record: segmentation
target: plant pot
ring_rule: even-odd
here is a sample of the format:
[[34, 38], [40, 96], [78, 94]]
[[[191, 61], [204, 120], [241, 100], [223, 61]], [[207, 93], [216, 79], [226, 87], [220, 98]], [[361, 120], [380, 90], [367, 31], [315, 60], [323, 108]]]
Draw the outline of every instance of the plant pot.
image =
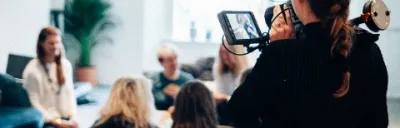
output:
[[97, 84], [97, 72], [95, 67], [94, 66], [92, 67], [79, 67], [76, 69], [77, 77], [78, 81], [83, 82], [87, 82], [91, 83], [94, 88]]

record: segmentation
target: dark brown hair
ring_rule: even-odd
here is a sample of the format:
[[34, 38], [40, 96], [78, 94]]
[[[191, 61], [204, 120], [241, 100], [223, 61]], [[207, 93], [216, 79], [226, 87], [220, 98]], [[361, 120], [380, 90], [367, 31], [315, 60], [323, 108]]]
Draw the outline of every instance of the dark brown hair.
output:
[[[349, 8], [351, 0], [308, 0], [311, 10], [315, 13], [316, 17], [320, 19], [324, 25], [332, 25], [330, 30], [330, 34], [333, 40], [333, 43], [331, 49], [331, 53], [335, 52], [347, 57], [349, 53], [350, 49], [352, 45], [352, 39], [351, 37], [354, 32], [352, 28], [348, 23], [349, 12]], [[342, 97], [347, 93], [349, 89], [350, 74], [348, 71], [344, 73], [344, 78], [343, 82], [341, 86], [334, 95], [336, 97]]]
[[182, 89], [181, 89], [176, 98], [175, 105], [175, 111], [172, 115], [174, 122], [172, 128], [217, 128], [217, 121], [216, 106], [211, 92], [204, 84], [199, 81], [190, 81], [183, 85]]
[[[40, 62], [43, 66], [49, 79], [51, 83], [52, 82], [49, 76], [49, 73], [47, 68], [45, 65], [45, 58], [46, 54], [44, 49], [42, 45], [43, 45], [49, 36], [56, 35], [56, 36], [61, 34], [60, 33], [57, 29], [58, 28], [52, 27], [51, 26], [49, 27], [43, 28], [40, 32], [39, 36], [38, 37], [37, 46], [36, 50], [37, 56]], [[65, 83], [65, 80], [61, 62], [62, 54], [61, 49], [60, 51], [60, 55], [56, 56], [55, 60], [56, 64], [56, 72], [58, 84], [61, 86]]]

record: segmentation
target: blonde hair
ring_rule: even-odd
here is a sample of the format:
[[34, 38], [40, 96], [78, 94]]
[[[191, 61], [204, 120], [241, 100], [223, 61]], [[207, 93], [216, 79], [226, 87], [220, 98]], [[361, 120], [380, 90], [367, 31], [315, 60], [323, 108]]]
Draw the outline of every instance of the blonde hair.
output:
[[[249, 67], [249, 60], [247, 56], [239, 56], [231, 54], [228, 55], [232, 55], [234, 58], [235, 63], [234, 65], [234, 69], [228, 69], [235, 75], [233, 76], [238, 77], [242, 71], [243, 70]], [[223, 61], [220, 57], [220, 53], [218, 53], [218, 54], [215, 65], [216, 66], [217, 74], [217, 75], [222, 76], [222, 75], [227, 72], [223, 70], [227, 68], [226, 65], [221, 61]], [[236, 53], [241, 54], [246, 52], [243, 46], [241, 45], [229, 45], [226, 40], [224, 42], [226, 47], [231, 51]], [[220, 52], [221, 48], [225, 48], [224, 47], [222, 43], [219, 50]]]
[[134, 127], [139, 128], [148, 127], [149, 123], [149, 111], [148, 104], [145, 102], [148, 100], [148, 96], [146, 95], [145, 80], [141, 79], [134, 79], [130, 77], [125, 77], [117, 80], [113, 85], [111, 93], [109, 98], [105, 106], [101, 110], [100, 114], [100, 118], [95, 125], [96, 126], [104, 123], [114, 116], [120, 116], [122, 123], [126, 122], [130, 124], [134, 124]]

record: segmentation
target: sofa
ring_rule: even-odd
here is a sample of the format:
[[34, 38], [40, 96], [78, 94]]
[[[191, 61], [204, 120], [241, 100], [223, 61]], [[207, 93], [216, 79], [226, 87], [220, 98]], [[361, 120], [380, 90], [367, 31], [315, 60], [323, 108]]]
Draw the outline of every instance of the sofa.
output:
[[43, 128], [44, 120], [41, 112], [33, 108], [30, 103], [28, 95], [26, 91], [22, 86], [22, 84], [18, 82], [15, 78], [8, 74], [0, 73], [0, 127], [3, 128]]
[[[215, 58], [213, 57], [203, 57], [198, 59], [193, 63], [184, 63], [180, 65], [180, 70], [186, 72], [190, 74], [196, 79], [203, 81], [213, 81], [214, 79], [212, 75], [212, 70], [215, 60]], [[142, 74], [147, 77], [151, 79], [152, 77], [153, 76], [158, 74], [160, 72], [158, 71], [146, 71]]]

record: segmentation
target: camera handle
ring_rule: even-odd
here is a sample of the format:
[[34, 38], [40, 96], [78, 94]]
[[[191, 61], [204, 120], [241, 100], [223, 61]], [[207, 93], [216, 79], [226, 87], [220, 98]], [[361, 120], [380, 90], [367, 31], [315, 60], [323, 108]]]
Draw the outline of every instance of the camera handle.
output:
[[376, 32], [385, 30], [389, 27], [390, 21], [391, 12], [385, 3], [381, 0], [371, 0], [366, 2], [363, 9], [363, 13], [361, 14], [362, 15], [351, 20], [350, 21], [350, 25], [355, 26], [365, 23], [368, 28], [372, 31]]
[[225, 35], [222, 36], [222, 41], [221, 41], [224, 48], [230, 53], [238, 56], [242, 56], [247, 55], [253, 52], [258, 49], [261, 51], [264, 47], [267, 44], [265, 43], [261, 43], [263, 42], [267, 42], [264, 39], [264, 35], [258, 43], [260, 45], [253, 47], [250, 46], [251, 43], [248, 43], [243, 45], [247, 50], [247, 52], [245, 53], [236, 53], [232, 51], [228, 48], [224, 42], [225, 41], [224, 39]]

